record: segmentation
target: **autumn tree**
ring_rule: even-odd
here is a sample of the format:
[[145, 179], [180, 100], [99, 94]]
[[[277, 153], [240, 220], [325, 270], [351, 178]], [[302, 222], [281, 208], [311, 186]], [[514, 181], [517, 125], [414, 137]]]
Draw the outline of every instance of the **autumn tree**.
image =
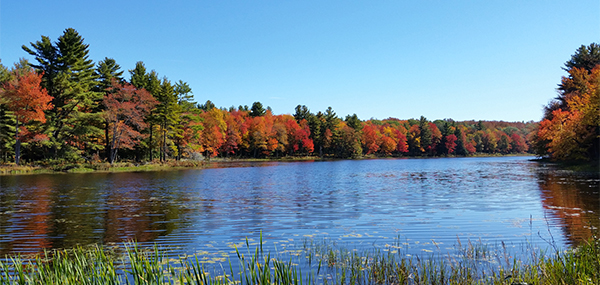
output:
[[277, 142], [277, 145], [274, 151], [277, 156], [282, 155], [285, 153], [289, 143], [288, 140], [289, 136], [285, 125], [285, 121], [296, 121], [289, 115], [280, 115], [275, 117], [275, 121], [273, 125], [272, 131], [275, 138]]
[[121, 148], [125, 148], [132, 149], [135, 145], [144, 136], [139, 132], [146, 127], [145, 117], [158, 103], [146, 89], [136, 89], [133, 85], [126, 83], [124, 84], [118, 83], [114, 77], [112, 80], [112, 92], [108, 92], [102, 101], [105, 108], [104, 117], [108, 123], [110, 131], [110, 151], [109, 162], [112, 164], [117, 159], [117, 151]]
[[456, 140], [457, 142], [457, 137], [453, 134], [452, 134], [445, 136], [444, 145], [445, 145], [446, 153], [447, 154], [453, 154], [455, 151], [457, 145]]
[[544, 152], [549, 154], [551, 158], [561, 160], [599, 160], [600, 136], [600, 65], [598, 65], [588, 73], [584, 69], [574, 68], [569, 71], [570, 77], [563, 77], [563, 86], [572, 85], [581, 85], [576, 90], [565, 94], [565, 106], [552, 111], [551, 115], [540, 123], [539, 131], [537, 133], [537, 140], [542, 142], [543, 146], [545, 147]]
[[512, 141], [510, 137], [505, 133], [501, 131], [498, 131], [497, 136], [498, 137], [499, 137], [497, 144], [497, 149], [500, 153], [505, 154], [507, 154], [511, 152], [512, 148]]
[[245, 144], [243, 138], [248, 136], [248, 125], [249, 127], [248, 113], [245, 111], [233, 110], [226, 119], [227, 128], [227, 132], [225, 137], [225, 141], [222, 146], [222, 152], [226, 155], [231, 155], [240, 153], [243, 150], [249, 148], [249, 144]]
[[202, 148], [201, 149], [204, 153], [206, 158], [208, 159], [217, 155], [219, 150], [225, 141], [226, 137], [227, 125], [225, 119], [225, 111], [215, 108], [210, 109], [210, 110], [202, 112], [201, 116], [203, 128], [200, 138]]
[[482, 149], [483, 152], [490, 153], [494, 153], [496, 152], [497, 144], [498, 141], [496, 136], [494, 132], [493, 133], [490, 129], [486, 129], [481, 139]]
[[440, 145], [442, 141], [442, 134], [437, 125], [431, 122], [429, 123], [429, 127], [431, 134], [431, 143], [427, 150], [430, 155], [437, 155], [438, 144], [439, 145]]
[[421, 132], [418, 124], [413, 124], [410, 128], [407, 133], [407, 141], [409, 153], [412, 155], [418, 155], [422, 154], [423, 150], [421, 146]]
[[396, 152], [403, 154], [409, 152], [409, 148], [408, 141], [406, 135], [399, 131], [397, 133], [397, 139]]
[[[361, 145], [360, 137], [360, 133], [355, 128], [351, 127], [344, 121], [340, 121], [336, 127], [333, 133], [333, 144], [336, 150], [335, 152], [336, 156], [344, 158], [355, 158], [360, 156], [363, 151]], [[353, 122], [353, 120], [351, 119], [348, 121]]]
[[514, 152], [519, 153], [523, 153], [527, 152], [528, 148], [528, 146], [522, 136], [515, 132], [516, 133], [512, 133], [511, 138], [511, 148]]
[[[123, 72], [120, 67], [113, 58], [106, 58], [98, 63], [96, 68], [97, 84], [93, 90], [101, 93], [105, 96], [114, 90], [118, 90], [113, 85], [114, 82], [121, 83], [125, 80], [122, 78]], [[106, 116], [103, 116], [104, 120], [103, 124], [105, 148], [105, 157], [110, 160], [111, 156], [111, 148], [109, 136], [110, 128], [110, 122], [106, 120]], [[99, 113], [104, 111], [105, 105], [103, 104], [97, 104], [97, 107], [95, 111]]]
[[42, 76], [35, 73], [33, 69], [29, 68], [24, 71], [19, 71], [16, 67], [13, 71], [13, 78], [4, 84], [0, 93], [2, 98], [6, 101], [6, 105], [9, 111], [12, 111], [15, 119], [15, 163], [19, 166], [21, 153], [20, 151], [21, 145], [20, 128], [31, 121], [38, 121], [44, 123], [46, 119], [44, 111], [52, 109], [52, 98], [43, 87], [41, 87]]
[[272, 135], [272, 126], [271, 113], [267, 111], [264, 116], [258, 116], [250, 117], [250, 124], [248, 134], [249, 150], [253, 153], [253, 157], [263, 156], [267, 156], [275, 149], [277, 145], [277, 141]]
[[600, 51], [600, 47], [593, 42], [589, 47], [581, 46], [566, 64], [564, 69], [568, 71], [568, 76], [564, 76], [559, 85], [557, 97], [545, 107], [544, 117], [534, 137], [537, 155], [549, 155], [552, 159], [567, 160], [600, 160]]
[[391, 155], [393, 151], [395, 151], [397, 144], [394, 140], [394, 139], [387, 136], [382, 136], [381, 139], [380, 147], [379, 148], [380, 152], [384, 155]]
[[362, 128], [362, 139], [361, 137], [363, 151], [367, 154], [370, 154], [378, 152], [381, 142], [381, 134], [377, 130], [375, 126], [368, 124]]
[[[1, 159], [4, 163], [6, 161], [10, 151], [12, 147], [12, 138], [14, 138], [14, 134], [12, 131], [15, 124], [13, 116], [10, 113], [6, 105], [7, 101], [5, 97], [4, 99], [1, 91], [0, 94], [0, 153]], [[6, 82], [7, 84], [12, 77], [10, 71], [2, 64], [0, 59], [0, 90], [2, 90], [2, 87]]]
[[[147, 91], [156, 99], [161, 88], [161, 83], [157, 73], [153, 70], [149, 73], [148, 73], [144, 63], [139, 60], [136, 64], [134, 69], [129, 70], [130, 76], [130, 83], [138, 89], [144, 89]], [[154, 151], [156, 144], [154, 127], [159, 124], [159, 119], [156, 110], [153, 110], [146, 116], [145, 121], [147, 124], [147, 129], [142, 132], [148, 134], [147, 138], [138, 146], [138, 152], [144, 155], [148, 155], [148, 159], [151, 161], [155, 158]]]

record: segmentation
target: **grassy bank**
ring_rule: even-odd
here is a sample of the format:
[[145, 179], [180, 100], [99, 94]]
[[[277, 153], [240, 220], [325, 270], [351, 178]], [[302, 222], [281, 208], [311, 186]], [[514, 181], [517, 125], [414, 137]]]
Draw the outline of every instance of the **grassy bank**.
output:
[[121, 162], [112, 164], [100, 162], [98, 163], [48, 163], [32, 165], [22, 165], [18, 166], [13, 164], [4, 165], [0, 165], [0, 175], [42, 174], [47, 173], [78, 173], [101, 172], [129, 172], [152, 171], [162, 171], [186, 168], [197, 168], [204, 167], [207, 163], [203, 161], [189, 161], [171, 161], [164, 163], [159, 163], [157, 162], [141, 164], [129, 162]]
[[533, 251], [525, 255], [527, 260], [513, 259], [502, 248], [492, 250], [480, 243], [459, 245], [455, 253], [443, 255], [408, 256], [400, 251], [398, 246], [390, 245], [388, 250], [375, 249], [362, 252], [336, 247], [330, 243], [309, 241], [304, 244], [304, 254], [297, 258], [283, 257], [262, 250], [262, 246], [251, 249], [247, 240], [245, 249], [235, 249], [236, 258], [224, 263], [212, 270], [206, 267], [198, 256], [169, 258], [165, 255], [166, 251], [157, 248], [142, 250], [134, 244], [127, 244], [123, 250], [106, 249], [98, 247], [48, 253], [27, 261], [17, 257], [9, 258], [0, 262], [0, 284], [600, 284], [600, 242], [597, 237], [574, 250], [550, 252]]

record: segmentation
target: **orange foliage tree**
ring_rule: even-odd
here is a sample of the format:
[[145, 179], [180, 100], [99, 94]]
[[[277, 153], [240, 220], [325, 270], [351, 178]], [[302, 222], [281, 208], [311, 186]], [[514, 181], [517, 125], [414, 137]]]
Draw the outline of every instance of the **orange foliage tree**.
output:
[[561, 88], [568, 91], [558, 98], [558, 102], [551, 103], [547, 110], [546, 118], [541, 122], [537, 135], [538, 142], [542, 142], [545, 152], [549, 154], [551, 158], [561, 160], [598, 160], [600, 155], [600, 87], [600, 63], [590, 71], [575, 67], [569, 70], [569, 76], [562, 79]]
[[35, 73], [30, 67], [20, 71], [15, 65], [12, 79], [4, 84], [1, 91], [4, 98], [7, 102], [8, 110], [12, 111], [16, 120], [15, 129], [15, 162], [18, 166], [20, 162], [20, 152], [21, 140], [19, 132], [21, 127], [32, 121], [46, 122], [44, 111], [49, 110], [53, 107], [51, 103], [52, 98], [45, 89], [40, 86], [42, 79], [42, 75]]
[[375, 126], [368, 124], [362, 128], [362, 141], [363, 151], [367, 154], [371, 154], [377, 152], [379, 149], [380, 142], [381, 136], [377, 130]]
[[217, 108], [213, 108], [204, 112], [200, 116], [202, 119], [203, 130], [200, 139], [201, 151], [204, 152], [207, 158], [213, 157], [217, 155], [220, 148], [225, 143], [227, 126], [225, 119], [225, 114], [226, 112]]

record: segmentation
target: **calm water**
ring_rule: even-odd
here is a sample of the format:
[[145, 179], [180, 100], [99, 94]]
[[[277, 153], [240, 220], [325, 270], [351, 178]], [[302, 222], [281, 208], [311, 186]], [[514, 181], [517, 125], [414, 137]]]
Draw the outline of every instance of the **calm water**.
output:
[[290, 250], [307, 238], [331, 240], [357, 248], [383, 246], [398, 238], [413, 253], [436, 249], [433, 241], [442, 247], [454, 245], [458, 239], [480, 240], [484, 242], [516, 244], [527, 242], [542, 246], [552, 240], [561, 247], [575, 244], [590, 236], [590, 228], [600, 226], [599, 178], [597, 173], [580, 174], [559, 170], [524, 157], [485, 158], [398, 159], [345, 161], [305, 162], [231, 163], [208, 169], [158, 172], [0, 176], [0, 254], [40, 252], [45, 248], [69, 248], [79, 244], [111, 244], [133, 239], [145, 244], [158, 244], [168, 246], [179, 253], [202, 253], [221, 258], [231, 253], [232, 244], [243, 242], [246, 236], [254, 243], [262, 230], [267, 249]]

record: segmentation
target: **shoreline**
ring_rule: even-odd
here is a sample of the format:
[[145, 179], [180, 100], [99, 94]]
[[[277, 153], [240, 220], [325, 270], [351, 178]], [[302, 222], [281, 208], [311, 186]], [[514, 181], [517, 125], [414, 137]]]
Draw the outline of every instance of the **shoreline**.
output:
[[591, 162], [560, 162], [537, 158], [534, 154], [524, 153], [526, 154], [479, 154], [467, 156], [438, 156], [434, 157], [422, 156], [381, 156], [369, 155], [356, 158], [343, 158], [308, 156], [300, 156], [273, 158], [215, 158], [208, 160], [192, 160], [168, 161], [163, 163], [155, 162], [136, 163], [132, 162], [117, 162], [112, 165], [106, 162], [88, 163], [68, 163], [57, 165], [23, 165], [17, 166], [13, 164], [0, 165], [0, 176], [47, 174], [93, 173], [112, 173], [137, 172], [170, 171], [184, 169], [198, 169], [211, 168], [211, 165], [217, 164], [263, 162], [291, 162], [314, 161], [357, 160], [386, 159], [428, 159], [451, 158], [472, 158], [495, 157], [532, 157], [532, 160], [551, 164], [560, 165], [574, 171], [593, 171], [598, 169], [598, 165]]

